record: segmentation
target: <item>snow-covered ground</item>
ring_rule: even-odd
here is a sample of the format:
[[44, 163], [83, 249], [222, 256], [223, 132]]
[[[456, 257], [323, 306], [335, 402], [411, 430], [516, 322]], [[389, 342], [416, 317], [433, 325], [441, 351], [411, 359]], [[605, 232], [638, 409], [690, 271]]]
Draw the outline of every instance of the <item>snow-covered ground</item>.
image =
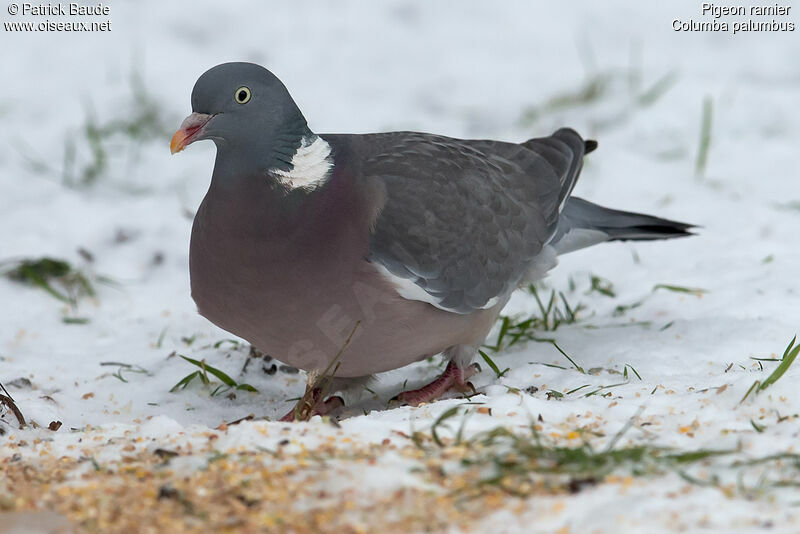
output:
[[[92, 279], [97, 293], [71, 308], [40, 289], [0, 278], [0, 379], [27, 418], [42, 428], [18, 430], [13, 414], [0, 407], [0, 463], [11, 477], [21, 464], [47, 478], [57, 469], [68, 474], [39, 487], [26, 502], [22, 479], [0, 485], [0, 512], [35, 508], [63, 513], [82, 530], [122, 530], [148, 524], [110, 519], [97, 492], [113, 483], [84, 480], [88, 459], [121, 475], [126, 461], [146, 468], [156, 448], [182, 452], [168, 464], [177, 477], [208, 476], [212, 460], [227, 452], [242, 460], [252, 453], [269, 473], [289, 470], [298, 489], [256, 525], [281, 530], [305, 514], [318, 523], [296, 523], [296, 530], [571, 532], [798, 531], [797, 458], [745, 466], [740, 463], [794, 452], [800, 426], [799, 367], [791, 367], [777, 382], [739, 403], [756, 380], [763, 382], [779, 363], [752, 358], [778, 358], [800, 327], [800, 163], [800, 73], [798, 32], [675, 32], [672, 20], [704, 20], [700, 2], [416, 2], [395, 0], [382, 2], [118, 2], [111, 5], [111, 33], [0, 32], [0, 262], [45, 256], [65, 259]], [[576, 322], [537, 335], [553, 339], [575, 361], [575, 367], [549, 343], [523, 343], [489, 355], [505, 374], [499, 379], [488, 366], [473, 381], [479, 394], [467, 400], [455, 397], [418, 408], [388, 406], [403, 384], [420, 385], [440, 371], [438, 358], [385, 374], [364, 398], [349, 403], [337, 427], [318, 418], [292, 425], [274, 422], [304, 390], [304, 377], [259, 359], [246, 363], [249, 350], [196, 314], [188, 286], [188, 246], [191, 218], [209, 182], [215, 152], [211, 143], [199, 143], [177, 157], [169, 157], [169, 135], [188, 112], [193, 81], [207, 68], [230, 59], [263, 63], [283, 80], [316, 132], [354, 132], [411, 129], [457, 136], [524, 140], [569, 124], [601, 145], [587, 160], [576, 194], [605, 205], [651, 213], [701, 225], [698, 237], [667, 242], [603, 245], [566, 256], [545, 283], [582, 308]], [[414, 430], [427, 437], [435, 420], [457, 405], [463, 408], [446, 422], [455, 430], [467, 411], [465, 437], [500, 426], [523, 433], [532, 419], [550, 447], [588, 442], [600, 451], [631, 421], [615, 448], [646, 445], [683, 451], [734, 449], [733, 454], [642, 477], [624, 467], [573, 494], [533, 490], [524, 498], [491, 491], [472, 503], [455, 502], [446, 476], [467, 476], [453, 460], [476, 452], [411, 441]], [[175, 353], [202, 360], [259, 391], [214, 392], [197, 379], [180, 391], [169, 390], [195, 368]], [[170, 528], [204, 530], [196, 515], [165, 508], [173, 495], [164, 488], [144, 504], [181, 521]], [[518, 293], [504, 312], [517, 318], [540, 314], [532, 294]], [[705, 108], [711, 127], [706, 166], [697, 172]], [[97, 499], [78, 508], [63, 504], [78, 493]], [[609, 295], [590, 288], [593, 275], [613, 285]], [[703, 289], [689, 293], [654, 287], [658, 284]], [[3, 22], [47, 19], [2, 14]], [[119, 133], [138, 119], [142, 133]], [[102, 130], [97, 142], [86, 125], [93, 121]], [[261, 504], [228, 513], [245, 517]], [[100, 170], [92, 184], [80, 184], [95, 168]], [[253, 413], [254, 420], [220, 427]], [[13, 516], [0, 515], [0, 532]]]

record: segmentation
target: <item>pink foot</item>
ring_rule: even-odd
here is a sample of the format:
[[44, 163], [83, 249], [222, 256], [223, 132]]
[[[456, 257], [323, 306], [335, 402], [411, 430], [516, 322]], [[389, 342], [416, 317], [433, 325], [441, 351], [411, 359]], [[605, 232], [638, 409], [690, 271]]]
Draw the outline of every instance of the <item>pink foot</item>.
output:
[[457, 365], [450, 361], [445, 370], [439, 377], [429, 384], [419, 389], [402, 392], [393, 399], [402, 403], [414, 406], [437, 399], [450, 390], [455, 390], [459, 392], [474, 392], [475, 390], [471, 383], [465, 381], [475, 374], [480, 371], [480, 366], [475, 362], [462, 371]]
[[283, 422], [306, 421], [315, 415], [323, 416], [335, 410], [344, 406], [343, 399], [339, 396], [333, 396], [323, 401], [321, 399], [321, 390], [318, 388], [311, 391], [307, 399], [305, 395], [292, 410], [279, 420]]

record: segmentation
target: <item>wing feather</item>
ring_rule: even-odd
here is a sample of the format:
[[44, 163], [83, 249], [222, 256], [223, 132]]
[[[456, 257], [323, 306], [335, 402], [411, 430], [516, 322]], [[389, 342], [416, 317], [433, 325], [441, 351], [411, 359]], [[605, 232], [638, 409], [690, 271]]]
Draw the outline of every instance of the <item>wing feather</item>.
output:
[[561, 130], [552, 136], [516, 144], [495, 141], [463, 140], [419, 133], [401, 132], [364, 136], [365, 156], [362, 169], [364, 180], [381, 180], [386, 192], [385, 204], [376, 221], [370, 243], [369, 261], [381, 266], [393, 276], [412, 281], [430, 296], [430, 302], [442, 309], [463, 314], [491, 306], [516, 288], [529, 266], [555, 232], [559, 212], [579, 173], [584, 141], [572, 130]]

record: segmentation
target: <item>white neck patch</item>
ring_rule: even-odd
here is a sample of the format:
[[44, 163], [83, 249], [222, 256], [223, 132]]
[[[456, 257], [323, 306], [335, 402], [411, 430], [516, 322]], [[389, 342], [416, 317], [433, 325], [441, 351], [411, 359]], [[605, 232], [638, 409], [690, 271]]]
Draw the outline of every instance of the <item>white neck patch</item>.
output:
[[313, 135], [302, 138], [300, 146], [293, 156], [291, 161], [292, 169], [288, 171], [276, 170], [271, 171], [282, 183], [291, 189], [304, 188], [314, 188], [326, 183], [333, 165], [330, 145], [319, 136]]

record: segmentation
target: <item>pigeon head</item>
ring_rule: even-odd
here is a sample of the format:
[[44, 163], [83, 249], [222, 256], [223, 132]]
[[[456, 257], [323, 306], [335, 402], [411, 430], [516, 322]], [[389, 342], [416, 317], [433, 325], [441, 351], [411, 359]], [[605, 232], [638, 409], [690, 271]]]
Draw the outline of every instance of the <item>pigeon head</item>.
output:
[[171, 153], [176, 153], [197, 140], [210, 139], [214, 141], [219, 151], [238, 155], [261, 169], [285, 171], [290, 169], [292, 158], [306, 137], [312, 135], [304, 117], [281, 81], [267, 69], [251, 63], [234, 62], [218, 65], [205, 72], [196, 82], [191, 96], [192, 112], [183, 122], [171, 141]]

